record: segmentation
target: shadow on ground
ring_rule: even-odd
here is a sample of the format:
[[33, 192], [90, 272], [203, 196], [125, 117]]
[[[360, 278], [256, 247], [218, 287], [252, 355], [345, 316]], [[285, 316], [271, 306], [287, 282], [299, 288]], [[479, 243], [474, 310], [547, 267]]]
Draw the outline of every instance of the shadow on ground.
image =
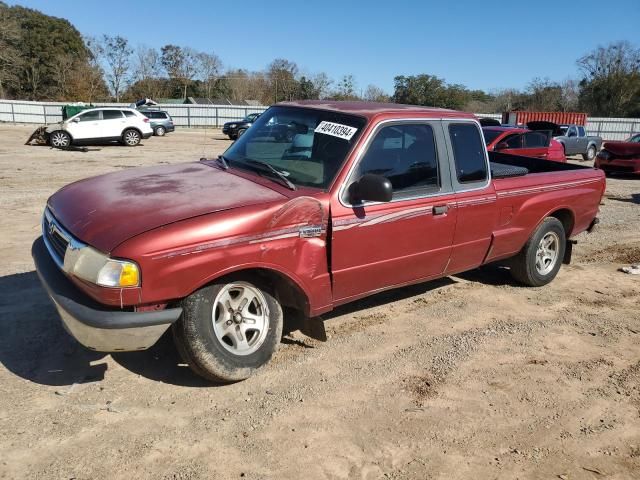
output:
[[[56, 309], [41, 285], [35, 272], [0, 277], [0, 364], [15, 375], [38, 384], [60, 386], [92, 382], [102, 380], [108, 367], [105, 359], [109, 354], [92, 351], [83, 347], [64, 330]], [[185, 386], [210, 386], [192, 372], [182, 361], [173, 345], [171, 336], [166, 334], [159, 342], [150, 349], [142, 352], [112, 354], [114, 361], [133, 373], [156, 381]]]
[[[108, 367], [106, 360], [108, 354], [88, 350], [75, 341], [63, 328], [58, 313], [41, 285], [35, 272], [0, 277], [0, 363], [10, 372], [32, 382], [44, 385], [62, 386], [103, 380]], [[180, 386], [200, 387], [213, 385], [192, 372], [180, 357], [173, 343], [170, 330], [153, 347], [145, 351], [112, 354], [113, 361], [133, 373], [152, 380]], [[429, 292], [445, 286], [455, 284], [456, 280], [448, 277], [429, 282], [390, 290], [341, 306], [317, 319], [306, 320], [293, 312], [287, 312], [283, 334], [287, 335], [297, 329], [306, 334], [310, 328], [322, 326], [322, 321], [368, 308], [380, 306]], [[495, 285], [514, 285], [507, 270], [496, 267], [487, 267], [460, 275], [462, 279]], [[290, 343], [286, 337], [282, 343]]]

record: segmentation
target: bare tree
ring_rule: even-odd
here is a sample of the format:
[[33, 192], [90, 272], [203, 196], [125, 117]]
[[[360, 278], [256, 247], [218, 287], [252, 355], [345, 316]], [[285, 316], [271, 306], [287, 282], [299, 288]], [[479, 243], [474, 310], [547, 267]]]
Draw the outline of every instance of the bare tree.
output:
[[197, 63], [196, 67], [198, 71], [198, 75], [205, 86], [207, 98], [211, 98], [213, 89], [215, 88], [216, 84], [219, 79], [222, 68], [222, 63], [219, 57], [214, 53], [199, 52], [196, 57]]
[[126, 85], [129, 79], [130, 71], [130, 59], [133, 51], [130, 47], [126, 38], [119, 36], [112, 36], [104, 35], [102, 38], [102, 55], [104, 59], [106, 70], [106, 78], [117, 103], [120, 101], [120, 96]]
[[59, 100], [68, 100], [70, 91], [69, 86], [74, 70], [78, 67], [75, 55], [69, 54], [63, 54], [58, 56], [52, 66], [53, 77], [57, 86]]
[[100, 59], [103, 53], [103, 48], [101, 43], [97, 38], [89, 36], [85, 36], [84, 41], [89, 53], [88, 62], [82, 64], [75, 72], [75, 83], [77, 91], [82, 92], [78, 97], [89, 103], [96, 100], [103, 93], [105, 93], [104, 72], [100, 64]]
[[333, 82], [326, 73], [322, 72], [317, 74], [312, 78], [312, 82], [317, 93], [319, 99], [323, 99], [330, 95], [330, 89]]
[[382, 89], [374, 85], [368, 85], [368, 86], [364, 93], [363, 98], [368, 101], [377, 102], [390, 102], [390, 96], [385, 93]]
[[562, 94], [561, 101], [563, 111], [574, 111], [578, 108], [579, 98], [579, 85], [577, 81], [569, 78], [562, 82], [561, 85]]
[[157, 49], [143, 45], [139, 45], [135, 52], [133, 70], [134, 68], [134, 76], [137, 81], [145, 81], [151, 79], [159, 78], [162, 74], [162, 68], [163, 69], [160, 55]]
[[182, 47], [174, 45], [165, 45], [161, 50], [161, 60], [170, 78], [180, 83], [183, 89], [183, 98], [187, 98], [187, 89], [195, 76], [197, 69], [197, 53], [192, 49], [188, 47]]
[[270, 81], [273, 94], [274, 104], [281, 100], [292, 100], [298, 88], [298, 83], [297, 78], [299, 70], [296, 63], [282, 58], [277, 58], [271, 62], [267, 68], [267, 75]]

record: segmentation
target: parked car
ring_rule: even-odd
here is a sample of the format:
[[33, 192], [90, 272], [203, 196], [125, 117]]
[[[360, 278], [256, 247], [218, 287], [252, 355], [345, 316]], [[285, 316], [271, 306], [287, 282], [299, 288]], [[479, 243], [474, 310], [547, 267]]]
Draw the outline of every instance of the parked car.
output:
[[602, 144], [602, 138], [598, 136], [591, 136], [587, 134], [584, 126], [571, 124], [558, 125], [562, 134], [553, 137], [562, 144], [566, 155], [570, 155], [581, 154], [584, 160], [593, 161]]
[[143, 115], [149, 118], [154, 135], [159, 136], [164, 136], [166, 133], [175, 131], [175, 126], [173, 121], [171, 117], [168, 112], [160, 110], [154, 110], [146, 109], [144, 110], [139, 110]]
[[[593, 168], [486, 151], [479, 122], [473, 114], [405, 105], [321, 101], [285, 102], [271, 107], [219, 159], [119, 171], [68, 184], [48, 199], [42, 222], [43, 235], [31, 247], [37, 271], [69, 332], [81, 343], [96, 351], [144, 350], [152, 345], [171, 327], [181, 356], [195, 372], [210, 380], [228, 382], [244, 379], [270, 360], [282, 337], [284, 306], [313, 318], [341, 305], [381, 291], [446, 276], [498, 261], [508, 262], [514, 279], [534, 288], [551, 282], [563, 263], [570, 262], [574, 236], [593, 228], [605, 187], [604, 173]], [[315, 127], [295, 135], [313, 134], [309, 158], [284, 158], [292, 145], [260, 134], [273, 118]]]
[[82, 111], [57, 124], [51, 125], [46, 129], [49, 144], [54, 147], [64, 148], [74, 144], [84, 144], [111, 141], [119, 141], [128, 146], [137, 146], [141, 140], [151, 137], [153, 133], [149, 119], [135, 109], [118, 107], [100, 107]]
[[483, 127], [483, 132], [487, 146], [488, 151], [499, 151], [503, 153], [526, 156], [561, 162], [567, 162], [562, 145], [551, 137], [551, 131], [534, 131], [517, 127], [510, 126], [492, 127]]
[[602, 146], [602, 150], [597, 154], [594, 166], [602, 170], [608, 174], [613, 173], [619, 173], [640, 174], [640, 132], [633, 135], [624, 141], [607, 141]]
[[260, 115], [260, 113], [251, 113], [239, 121], [228, 122], [223, 125], [222, 132], [230, 138], [228, 139], [234, 140], [243, 135], [246, 131], [255, 121]]

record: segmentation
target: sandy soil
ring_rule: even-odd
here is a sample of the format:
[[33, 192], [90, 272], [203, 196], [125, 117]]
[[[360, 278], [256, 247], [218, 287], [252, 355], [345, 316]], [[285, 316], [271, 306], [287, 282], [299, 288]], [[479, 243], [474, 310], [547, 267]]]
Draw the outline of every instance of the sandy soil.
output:
[[274, 361], [254, 378], [222, 388], [205, 384], [181, 363], [168, 337], [147, 352], [106, 355], [85, 350], [64, 332], [55, 311], [36, 278], [30, 256], [30, 244], [39, 234], [40, 216], [47, 197], [62, 185], [84, 177], [134, 166], [195, 160], [221, 152], [229, 143], [219, 132], [185, 131], [147, 140], [142, 147], [103, 146], [82, 154], [22, 145], [32, 128], [0, 125], [0, 236], [0, 478], [117, 478], [155, 478], [178, 479], [223, 478], [271, 479], [332, 478], [501, 478], [640, 479], [640, 279], [617, 271], [620, 266], [640, 260], [640, 179], [610, 179], [601, 213], [602, 223], [596, 234], [579, 236], [573, 265], [565, 266], [551, 285], [534, 290], [515, 285], [505, 270], [491, 266], [431, 283], [384, 293], [341, 309], [324, 317], [329, 339], [323, 343], [304, 336], [292, 324]]

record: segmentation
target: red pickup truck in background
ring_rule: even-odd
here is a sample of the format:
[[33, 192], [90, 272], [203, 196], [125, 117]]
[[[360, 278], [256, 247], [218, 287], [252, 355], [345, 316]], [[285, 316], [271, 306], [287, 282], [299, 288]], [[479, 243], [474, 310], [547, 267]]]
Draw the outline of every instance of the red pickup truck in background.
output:
[[[234, 381], [246, 378], [270, 359], [282, 337], [283, 307], [295, 308], [310, 318], [375, 292], [462, 272], [494, 261], [507, 260], [514, 278], [528, 286], [543, 286], [554, 278], [563, 262], [569, 262], [572, 243], [567, 239], [593, 227], [605, 186], [604, 173], [591, 168], [487, 151], [478, 120], [471, 114], [448, 110], [400, 105], [351, 102], [310, 101], [281, 103], [270, 108], [219, 159], [120, 171], [69, 184], [49, 198], [43, 218], [43, 234], [31, 248], [38, 274], [56, 306], [67, 330], [86, 347], [101, 351], [141, 350], [150, 347], [171, 326], [180, 353], [195, 372], [213, 381]], [[269, 125], [286, 125], [294, 132], [290, 139], [272, 135]]]

